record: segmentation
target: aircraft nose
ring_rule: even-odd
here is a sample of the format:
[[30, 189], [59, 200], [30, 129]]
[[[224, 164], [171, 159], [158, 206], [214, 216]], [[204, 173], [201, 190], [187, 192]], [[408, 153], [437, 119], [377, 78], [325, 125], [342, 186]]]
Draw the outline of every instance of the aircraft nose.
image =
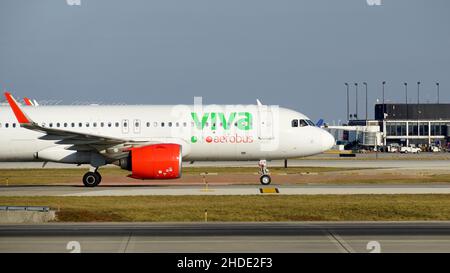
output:
[[322, 129], [321, 143], [322, 145], [323, 151], [326, 151], [330, 149], [335, 145], [335, 141], [334, 137], [330, 133], [325, 130]]

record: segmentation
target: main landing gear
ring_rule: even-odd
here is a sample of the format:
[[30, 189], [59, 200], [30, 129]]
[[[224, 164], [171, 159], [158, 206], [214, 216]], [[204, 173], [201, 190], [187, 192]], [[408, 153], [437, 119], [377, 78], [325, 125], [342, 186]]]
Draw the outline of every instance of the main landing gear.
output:
[[102, 179], [102, 178], [99, 172], [98, 173], [98, 168], [95, 168], [95, 170], [91, 170], [84, 175], [83, 178], [83, 184], [87, 187], [95, 187], [99, 185]]
[[258, 164], [260, 171], [259, 172], [261, 176], [260, 177], [260, 183], [263, 185], [269, 185], [271, 182], [271, 178], [269, 174], [269, 170], [267, 168], [267, 164], [266, 160], [260, 160]]

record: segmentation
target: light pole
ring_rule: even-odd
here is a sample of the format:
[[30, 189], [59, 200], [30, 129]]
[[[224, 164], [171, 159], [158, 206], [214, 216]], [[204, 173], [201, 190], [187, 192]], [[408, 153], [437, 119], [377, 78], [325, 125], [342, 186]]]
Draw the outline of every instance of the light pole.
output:
[[417, 83], [417, 104], [418, 118], [419, 121], [420, 117], [420, 111], [419, 107], [420, 101], [420, 86], [421, 82], [419, 80]]
[[385, 115], [385, 87], [386, 81], [383, 81], [382, 84], [382, 110], [383, 114], [382, 118], [384, 121]]
[[368, 117], [368, 89], [367, 82], [363, 82], [363, 83], [365, 86], [365, 111], [366, 109], [365, 113], [365, 117], [367, 123]]
[[407, 82], [404, 82], [405, 90], [405, 95], [406, 111], [406, 119], [408, 119], [408, 95]]
[[437, 90], [437, 102], [439, 105], [440, 101], [440, 93], [439, 86], [439, 82], [436, 82]]
[[347, 97], [347, 120], [350, 120], [349, 105], [349, 84], [347, 83], [345, 83], [346, 87]]
[[356, 93], [355, 100], [355, 113], [354, 115], [355, 119], [358, 119], [358, 83], [354, 83], [355, 87], [355, 95]]

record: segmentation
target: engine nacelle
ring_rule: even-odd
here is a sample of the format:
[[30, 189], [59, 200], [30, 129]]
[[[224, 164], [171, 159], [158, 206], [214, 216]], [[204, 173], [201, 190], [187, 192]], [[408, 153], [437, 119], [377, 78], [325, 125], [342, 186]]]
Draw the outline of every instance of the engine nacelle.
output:
[[182, 151], [181, 146], [177, 144], [154, 144], [130, 149], [130, 153], [128, 158], [120, 160], [120, 164], [121, 168], [133, 171], [130, 177], [137, 179], [173, 179], [181, 177]]

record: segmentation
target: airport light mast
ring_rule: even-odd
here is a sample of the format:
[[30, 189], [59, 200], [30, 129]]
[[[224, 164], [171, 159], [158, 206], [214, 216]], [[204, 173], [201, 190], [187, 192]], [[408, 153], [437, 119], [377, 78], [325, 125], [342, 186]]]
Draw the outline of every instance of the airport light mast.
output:
[[440, 101], [440, 93], [439, 86], [439, 82], [436, 82], [437, 90], [437, 102], [439, 105]]
[[349, 105], [349, 84], [347, 83], [345, 83], [346, 87], [347, 97], [347, 120], [350, 120]]
[[384, 120], [385, 116], [385, 87], [386, 81], [383, 81], [382, 84], [382, 109], [383, 115], [382, 119]]
[[365, 86], [365, 117], [367, 123], [368, 117], [368, 87], [367, 82], [363, 82], [363, 83]]
[[[420, 86], [421, 82], [419, 80], [417, 83], [417, 104], [418, 118], [419, 121], [420, 117], [420, 113], [421, 113], [419, 108], [420, 100]], [[419, 128], [418, 126], [418, 130], [419, 132]], [[419, 124], [418, 125], [419, 127]]]
[[354, 83], [355, 87], [355, 95], [356, 93], [355, 100], [355, 104], [356, 104], [355, 106], [356, 110], [355, 108], [355, 113], [354, 115], [355, 119], [358, 119], [358, 83]]
[[404, 82], [405, 90], [405, 95], [406, 111], [406, 119], [408, 119], [408, 95], [407, 82]]

